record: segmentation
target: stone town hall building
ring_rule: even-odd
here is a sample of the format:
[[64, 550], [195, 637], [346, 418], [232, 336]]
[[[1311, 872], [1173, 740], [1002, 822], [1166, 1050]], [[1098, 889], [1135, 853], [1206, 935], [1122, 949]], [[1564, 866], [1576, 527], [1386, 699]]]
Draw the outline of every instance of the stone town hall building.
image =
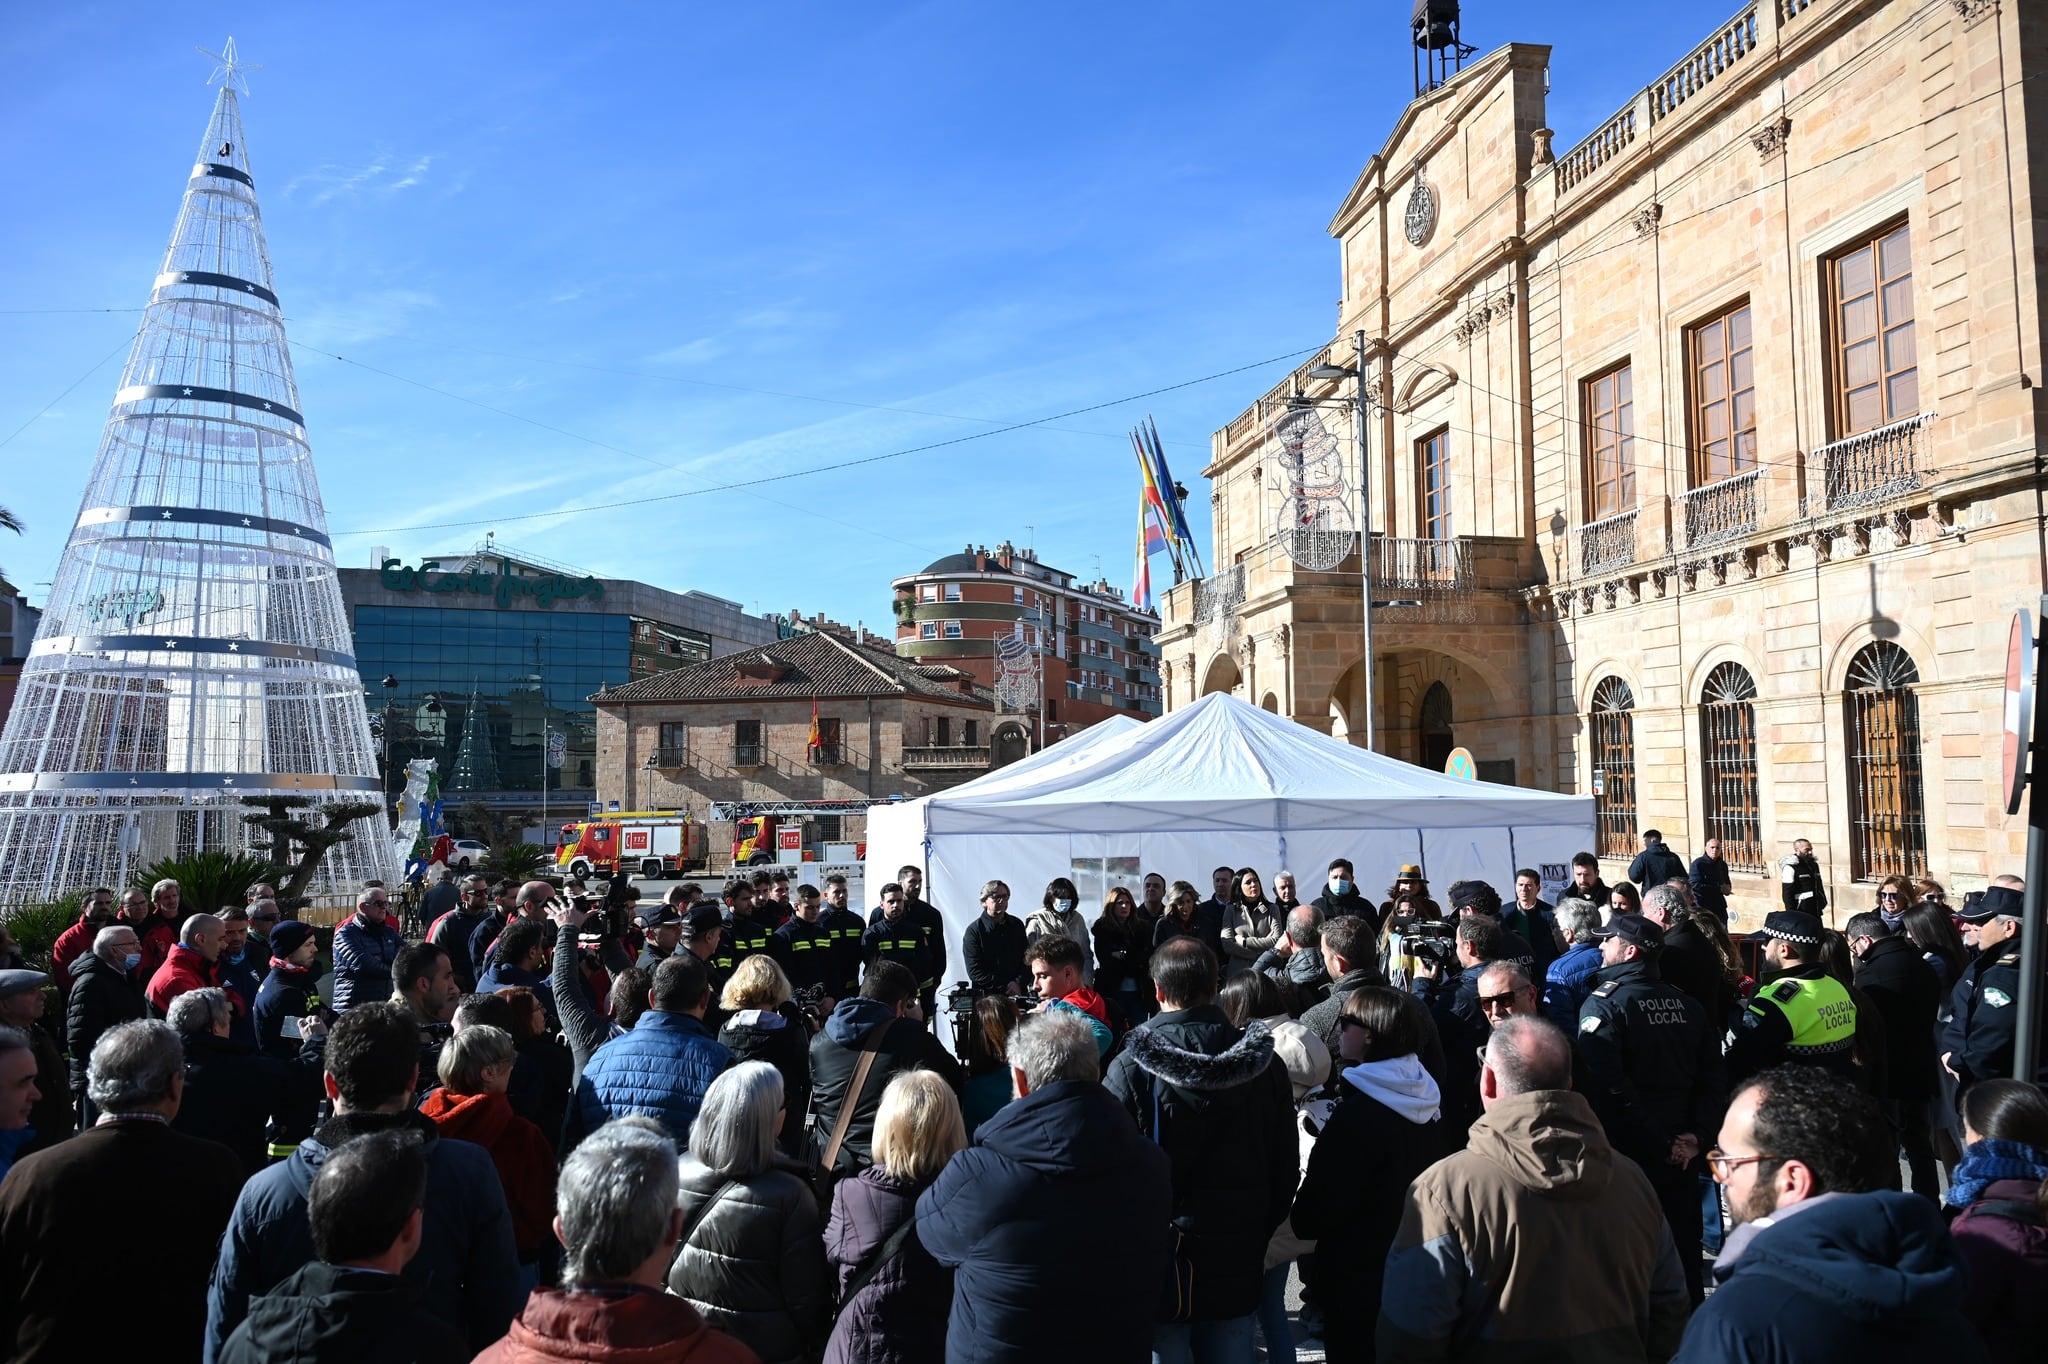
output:
[[[1572, 147], [1553, 150], [1544, 106], [1548, 47], [1514, 43], [1471, 63], [1409, 104], [1334, 215], [1344, 293], [1334, 341], [1212, 438], [1216, 575], [1171, 592], [1160, 637], [1168, 709], [1220, 689], [1361, 742], [1363, 686], [1358, 549], [1324, 573], [1294, 567], [1275, 535], [1285, 492], [1272, 422], [1298, 396], [1316, 400], [1356, 485], [1350, 377], [1310, 378], [1317, 365], [1366, 369], [1374, 610], [1373, 712], [1379, 749], [1431, 765], [1462, 744], [1491, 779], [1596, 795], [1605, 874], [1620, 874], [1642, 827], [1658, 826], [1688, 858], [1716, 834], [1734, 868], [1741, 927], [1774, 898], [1770, 870], [1794, 837], [1812, 839], [1840, 914], [1866, 907], [1883, 873], [1928, 874], [1965, 890], [2022, 864], [2024, 822], [2003, 814], [1999, 783], [2003, 659], [2009, 617], [2043, 593], [2042, 355], [2044, 191], [2031, 150], [2048, 129], [2048, 37], [2040, 8], [2010, 0], [1757, 0]], [[1349, 504], [1322, 524], [1353, 531]]]

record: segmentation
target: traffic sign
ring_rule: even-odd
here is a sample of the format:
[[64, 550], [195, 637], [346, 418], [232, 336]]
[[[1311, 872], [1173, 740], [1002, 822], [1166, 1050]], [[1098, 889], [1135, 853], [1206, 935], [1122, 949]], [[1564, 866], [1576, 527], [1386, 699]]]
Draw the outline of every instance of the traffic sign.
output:
[[2036, 647], [2028, 611], [2024, 607], [2016, 611], [2010, 625], [2005, 675], [2002, 768], [2007, 814], [2019, 813], [2028, 781], [2029, 751], [2034, 728]]
[[1448, 756], [1444, 769], [1446, 774], [1462, 780], [1477, 781], [1476, 764], [1469, 750], [1463, 747], [1455, 747]]

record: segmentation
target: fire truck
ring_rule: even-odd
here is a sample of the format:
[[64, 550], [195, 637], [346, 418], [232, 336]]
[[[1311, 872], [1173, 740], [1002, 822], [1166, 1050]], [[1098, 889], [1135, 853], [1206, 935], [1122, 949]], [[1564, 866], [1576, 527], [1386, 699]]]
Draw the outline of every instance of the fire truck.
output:
[[566, 875], [614, 874], [621, 870], [645, 877], [677, 876], [705, 866], [708, 848], [705, 824], [675, 811], [621, 812], [562, 826], [555, 856], [556, 872]]
[[[862, 814], [881, 801], [854, 800], [850, 801], [827, 801], [717, 804], [710, 808], [711, 821], [732, 821], [734, 826], [731, 854], [734, 867], [767, 865], [779, 861], [781, 852], [802, 853], [806, 848], [805, 823], [818, 817]], [[856, 860], [865, 858], [865, 844], [856, 844], [854, 856]]]

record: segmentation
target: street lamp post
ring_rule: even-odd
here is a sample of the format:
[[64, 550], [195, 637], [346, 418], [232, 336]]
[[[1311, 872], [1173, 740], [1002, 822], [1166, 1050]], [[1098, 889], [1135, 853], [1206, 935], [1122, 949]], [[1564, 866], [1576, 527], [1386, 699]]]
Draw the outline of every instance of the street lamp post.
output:
[[1320, 380], [1339, 380], [1348, 377], [1354, 380], [1352, 407], [1356, 428], [1360, 490], [1361, 613], [1363, 648], [1363, 709], [1365, 749], [1372, 752], [1375, 743], [1372, 617], [1373, 568], [1371, 557], [1371, 502], [1367, 426], [1372, 401], [1367, 389], [1367, 332], [1361, 328], [1354, 333], [1355, 368], [1326, 363], [1310, 368], [1308, 377]]
[[385, 674], [380, 683], [386, 694], [386, 701], [383, 730], [384, 770], [383, 790], [388, 798], [391, 788], [393, 707], [399, 683], [394, 674]]

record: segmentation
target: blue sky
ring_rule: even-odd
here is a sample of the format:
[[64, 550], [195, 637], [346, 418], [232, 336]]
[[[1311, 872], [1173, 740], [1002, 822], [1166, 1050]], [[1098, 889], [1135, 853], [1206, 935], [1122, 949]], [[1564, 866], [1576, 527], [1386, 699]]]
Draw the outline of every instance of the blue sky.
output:
[[[15, 5], [0, 22], [0, 121], [16, 135], [13, 210], [0, 219], [0, 497], [29, 527], [0, 541], [0, 563], [35, 602], [45, 595], [210, 107], [204, 47], [233, 34], [252, 73], [246, 132], [338, 559], [366, 567], [376, 545], [408, 558], [498, 538], [589, 571], [884, 627], [891, 579], [971, 541], [1032, 540], [1048, 562], [1129, 588], [1137, 490], [1126, 430], [1153, 413], [1205, 540], [1208, 436], [1331, 334], [1338, 278], [1328, 218], [1413, 91], [1404, 0], [1154, 4], [286, 5]], [[1550, 122], [1565, 148], [1727, 18], [1728, 1], [1665, 0], [1620, 22], [1612, 9], [1483, 1], [1465, 5], [1465, 37], [1485, 52], [1513, 39], [1554, 45]], [[1081, 417], [747, 490], [648, 500], [916, 447], [1113, 401]], [[1269, 360], [1255, 369], [1134, 401], [1115, 400]]]

